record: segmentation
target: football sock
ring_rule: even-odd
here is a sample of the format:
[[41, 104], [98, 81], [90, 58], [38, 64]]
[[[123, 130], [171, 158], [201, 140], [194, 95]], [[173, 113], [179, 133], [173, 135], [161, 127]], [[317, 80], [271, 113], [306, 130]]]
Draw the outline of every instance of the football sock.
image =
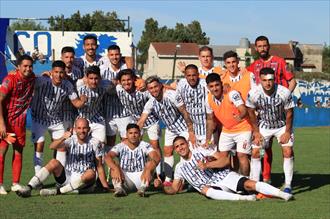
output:
[[43, 152], [35, 152], [34, 157], [34, 163], [35, 173], [38, 173], [42, 167], [43, 161]]
[[56, 156], [56, 160], [57, 160], [61, 163], [63, 167], [65, 167], [66, 161], [66, 151], [57, 151]]
[[12, 175], [13, 181], [11, 182], [15, 183], [19, 183], [22, 169], [22, 154], [18, 153], [16, 153], [14, 152], [12, 159]]
[[211, 188], [209, 188], [206, 193], [206, 196], [213, 199], [218, 200], [240, 200], [240, 195], [228, 192], [222, 191], [223, 190], [218, 190]]
[[3, 184], [3, 180], [4, 168], [4, 162], [5, 160], [3, 155], [1, 153], [0, 156], [0, 185]]
[[250, 178], [255, 181], [260, 181], [261, 164], [260, 158], [251, 158], [251, 168], [250, 172], [251, 170]]
[[174, 159], [173, 154], [172, 156], [166, 157], [164, 157], [164, 167], [165, 177], [166, 175], [165, 181], [171, 181], [172, 179], [173, 171]]
[[32, 177], [28, 184], [29, 185], [33, 188], [35, 188], [39, 186], [43, 181], [45, 181], [50, 174], [48, 170], [44, 167], [42, 168], [37, 172], [35, 176]]
[[274, 187], [266, 183], [262, 182], [256, 182], [255, 188], [256, 186], [256, 191], [266, 195], [269, 195], [285, 199], [284, 196], [285, 196], [284, 192], [280, 191], [280, 189]]
[[59, 189], [60, 193], [67, 193], [77, 189], [83, 186], [84, 185], [85, 185], [81, 178], [79, 176], [79, 178], [71, 180], [72, 181], [68, 184], [64, 186]]
[[289, 157], [291, 158], [284, 158], [283, 164], [283, 168], [285, 177], [285, 185], [286, 187], [290, 187], [291, 189], [291, 184], [293, 176], [293, 157]]
[[271, 178], [271, 173], [272, 157], [272, 148], [270, 147], [265, 149], [265, 152], [263, 160], [263, 173], [262, 171], [263, 179], [266, 180], [270, 180]]

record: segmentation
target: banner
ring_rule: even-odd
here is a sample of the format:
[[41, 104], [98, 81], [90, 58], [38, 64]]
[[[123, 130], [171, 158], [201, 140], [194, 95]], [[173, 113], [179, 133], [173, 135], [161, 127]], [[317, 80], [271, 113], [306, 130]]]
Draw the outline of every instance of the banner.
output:
[[7, 18], [0, 18], [0, 83], [1, 83], [3, 78], [7, 75], [6, 61], [6, 57], [4, 56], [5, 52], [6, 38], [7, 33], [7, 29], [9, 25], [9, 19]]

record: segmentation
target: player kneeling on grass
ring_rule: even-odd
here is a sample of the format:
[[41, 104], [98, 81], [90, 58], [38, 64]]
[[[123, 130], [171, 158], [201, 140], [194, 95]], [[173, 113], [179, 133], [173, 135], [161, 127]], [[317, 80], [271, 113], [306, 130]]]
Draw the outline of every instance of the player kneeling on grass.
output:
[[55, 189], [44, 189], [40, 190], [40, 195], [45, 196], [61, 194], [67, 193], [77, 189], [85, 188], [94, 184], [96, 177], [96, 171], [104, 188], [108, 190], [108, 185], [105, 178], [105, 174], [102, 163], [102, 157], [103, 151], [101, 143], [94, 138], [88, 135], [90, 130], [89, 123], [85, 118], [78, 118], [75, 123], [75, 134], [71, 136], [71, 132], [65, 132], [62, 138], [54, 141], [50, 144], [50, 149], [66, 148], [67, 152], [67, 162], [64, 168], [57, 159], [52, 159], [49, 163], [33, 176], [29, 183], [21, 189], [16, 192], [19, 196], [26, 197], [31, 196], [31, 190], [35, 188], [47, 179], [47, 178], [53, 172], [56, 182], [62, 186]]
[[[120, 143], [114, 146], [111, 150], [106, 156], [105, 161], [109, 167], [111, 172], [112, 181], [114, 186], [115, 191], [114, 195], [117, 197], [126, 196], [128, 192], [135, 191], [137, 190], [138, 194], [142, 197], [145, 196], [145, 191], [149, 185], [149, 184], [152, 179], [153, 172], [160, 161], [160, 156], [158, 152], [152, 148], [151, 144], [141, 141], [141, 131], [138, 125], [134, 124], [128, 124], [126, 129], [126, 133], [127, 139]], [[114, 157], [118, 157], [119, 161], [119, 165], [114, 162]]]
[[294, 195], [287, 193], [285, 193], [274, 187], [263, 182], [256, 182], [234, 172], [229, 169], [230, 163], [229, 157], [221, 157], [217, 151], [203, 148], [198, 148], [190, 150], [188, 143], [184, 137], [179, 136], [174, 139], [173, 143], [175, 151], [179, 154], [181, 158], [180, 162], [176, 166], [172, 186], [164, 187], [164, 191], [168, 194], [174, 194], [178, 192], [184, 179], [185, 180], [203, 195], [212, 199], [221, 200], [242, 200], [255, 201], [256, 199], [255, 195], [243, 195], [235, 194], [240, 192], [247, 193], [253, 193], [258, 192], [276, 197], [281, 198], [287, 201], [291, 199]]

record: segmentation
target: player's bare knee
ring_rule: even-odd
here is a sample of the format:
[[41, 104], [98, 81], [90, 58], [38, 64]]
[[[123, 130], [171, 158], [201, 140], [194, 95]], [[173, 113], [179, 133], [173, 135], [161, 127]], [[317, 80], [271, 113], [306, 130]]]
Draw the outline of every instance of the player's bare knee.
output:
[[260, 158], [260, 149], [258, 148], [254, 148], [252, 149], [252, 153], [251, 157], [256, 159], [259, 158]]
[[58, 170], [60, 166], [61, 167], [63, 168], [62, 164], [57, 160], [55, 159], [53, 159], [49, 161], [45, 167], [49, 172], [55, 172], [53, 171], [57, 172], [57, 168]]
[[289, 158], [293, 156], [293, 152], [292, 147], [282, 147], [283, 157], [285, 158]]
[[86, 170], [84, 174], [81, 177], [81, 178], [84, 183], [88, 183], [94, 181], [96, 177], [96, 174], [94, 170], [90, 169]]
[[255, 191], [255, 187], [256, 181], [250, 180], [246, 180], [244, 183], [244, 189], [247, 191]]
[[201, 194], [205, 195], [206, 197], [207, 190], [208, 192], [209, 187], [205, 186], [201, 189]]

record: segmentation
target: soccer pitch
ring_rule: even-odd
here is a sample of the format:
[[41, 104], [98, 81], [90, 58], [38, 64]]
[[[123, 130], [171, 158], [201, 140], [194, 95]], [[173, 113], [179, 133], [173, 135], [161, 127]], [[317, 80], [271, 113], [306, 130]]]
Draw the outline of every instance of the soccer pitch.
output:
[[[118, 218], [243, 218], [330, 218], [330, 127], [319, 127], [315, 128], [295, 128], [295, 168], [293, 186], [294, 201], [287, 202], [277, 199], [265, 199], [257, 202], [235, 201], [217, 201], [208, 199], [194, 192], [190, 193], [182, 193], [174, 196], [166, 195], [158, 191], [148, 191], [149, 197], [143, 199], [134, 194], [121, 198], [115, 198], [112, 193], [107, 193], [76, 195], [74, 194], [50, 197], [39, 197], [38, 191], [34, 191], [31, 198], [22, 199], [12, 192], [5, 196], [0, 196], [0, 218]], [[30, 132], [28, 132], [27, 143], [24, 153], [21, 183], [25, 185], [34, 174], [33, 161], [33, 147], [30, 139]], [[273, 144], [274, 156], [272, 181], [274, 186], [280, 187], [283, 181], [282, 160], [279, 145]], [[11, 177], [11, 164], [12, 148], [7, 151], [4, 180], [6, 188], [10, 189]], [[45, 161], [49, 160], [52, 154], [49, 148], [45, 148]], [[46, 183], [46, 186], [54, 186], [54, 180], [51, 176]], [[49, 139], [45, 145], [49, 145]]]

